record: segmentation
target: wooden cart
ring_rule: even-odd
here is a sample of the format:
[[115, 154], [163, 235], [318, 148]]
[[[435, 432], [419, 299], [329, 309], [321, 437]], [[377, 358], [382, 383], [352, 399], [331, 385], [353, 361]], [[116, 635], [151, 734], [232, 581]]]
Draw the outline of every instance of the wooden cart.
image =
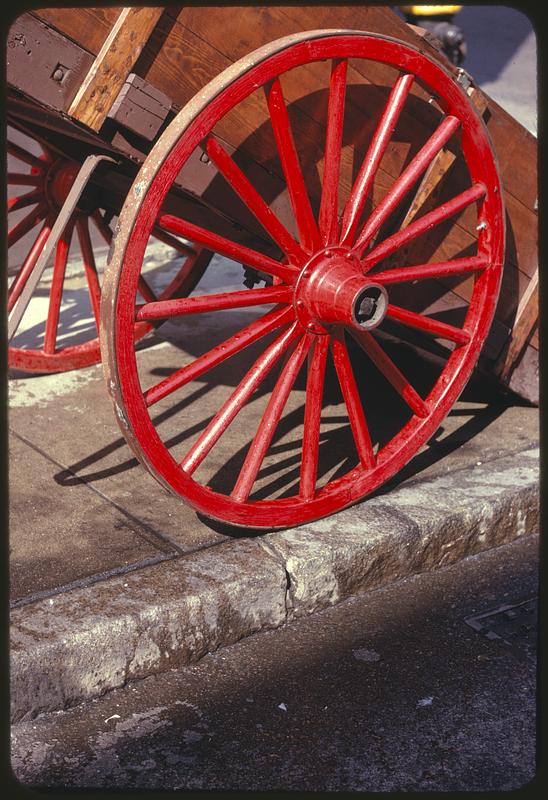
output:
[[[42, 9], [17, 18], [8, 38], [8, 124], [38, 147], [12, 142], [8, 152], [21, 166], [8, 172], [11, 213], [20, 215], [7, 236], [13, 248], [30, 236], [30, 243], [10, 287], [10, 331], [15, 332], [51, 253], [55, 253], [43, 334], [38, 348], [9, 347], [11, 367], [41, 371], [69, 369], [100, 359], [97, 332], [78, 345], [59, 345], [59, 310], [71, 238], [76, 233], [100, 340], [107, 384], [123, 434], [143, 464], [164, 485], [206, 515], [240, 525], [277, 528], [323, 516], [363, 498], [399, 471], [435, 432], [477, 367], [532, 403], [538, 399], [536, 139], [475, 86], [467, 72], [452, 66], [423, 32], [408, 25], [386, 7], [171, 7]], [[253, 308], [256, 317], [153, 385], [143, 385], [136, 340], [167, 318], [188, 323], [195, 315], [212, 314], [217, 327], [223, 314]], [[235, 384], [179, 455], [162, 437], [151, 407], [175, 402], [179, 392], [232, 358]], [[293, 485], [271, 494], [259, 483], [281, 427], [300, 416], [290, 402], [299, 384], [304, 391]], [[243, 418], [259, 394], [265, 399], [246, 448], [231, 457], [232, 485], [222, 489], [201, 469], [238, 416]], [[239, 283], [207, 295], [196, 288], [214, 252], [242, 264]], [[176, 272], [158, 289], [145, 269], [147, 248], [154, 238], [173, 250]], [[324, 465], [325, 426], [329, 403], [344, 411], [337, 469]], [[433, 370], [428, 383], [419, 387], [407, 371], [409, 346], [428, 355]], [[111, 245], [102, 293], [89, 223]], [[371, 419], [367, 389], [372, 386], [386, 417], [377, 431]], [[385, 428], [395, 398], [399, 405], [392, 431]]]

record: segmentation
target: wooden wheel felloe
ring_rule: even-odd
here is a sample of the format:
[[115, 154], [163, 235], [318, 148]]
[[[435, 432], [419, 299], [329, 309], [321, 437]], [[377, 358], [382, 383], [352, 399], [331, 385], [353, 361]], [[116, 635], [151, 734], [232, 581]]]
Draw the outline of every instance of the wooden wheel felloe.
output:
[[[112, 237], [112, 209], [93, 199], [85, 198], [70, 217], [56, 248], [51, 277], [40, 285], [37, 294], [44, 296], [45, 310], [37, 313], [33, 304], [26, 312], [27, 332], [15, 336], [8, 352], [9, 367], [28, 372], [61, 372], [97, 363], [101, 357], [98, 333], [100, 311], [101, 273], [96, 264], [96, 249], [109, 247]], [[78, 173], [79, 164], [61, 154], [43, 140], [16, 133], [12, 128], [8, 141], [8, 153], [11, 163], [7, 175], [9, 228], [7, 237], [9, 252], [17, 267], [8, 288], [8, 312], [14, 307], [45, 245], [57, 216]], [[139, 286], [141, 296], [149, 301], [167, 298], [184, 289], [199, 253], [186, 243], [155, 226], [155, 238], [167, 244], [182, 260], [168, 285], [156, 296], [149, 277], [141, 276]], [[66, 321], [62, 313], [63, 293], [67, 291], [69, 254], [83, 273], [84, 290], [91, 320], [85, 321], [85, 310], [69, 308]], [[140, 338], [153, 328], [150, 324], [140, 323], [135, 326], [135, 337]]]
[[[156, 478], [206, 516], [249, 527], [284, 527], [328, 515], [366, 496], [396, 474], [432, 436], [470, 378], [491, 323], [499, 290], [504, 251], [504, 219], [500, 182], [485, 127], [455, 80], [438, 64], [398, 40], [357, 31], [312, 31], [278, 40], [234, 64], [211, 83], [180, 113], [154, 148], [124, 207], [105, 283], [102, 308], [104, 368], [120, 424], [135, 453]], [[137, 296], [143, 253], [167, 191], [193, 153], [201, 148], [280, 250], [278, 259], [172, 214], [160, 214], [159, 221], [170, 234], [185, 236], [270, 278], [264, 288], [224, 290], [179, 300], [141, 303]], [[253, 307], [257, 316], [163, 378], [148, 384], [139, 367], [132, 334], [134, 322], [168, 319], [185, 323], [207, 313], [215, 318]], [[265, 102], [295, 225], [284, 224], [217, 135], [224, 119], [253, 97]], [[315, 203], [307, 185], [311, 173], [293, 128], [284, 89], [293, 71], [323, 62], [330, 66], [322, 143], [325, 152], [320, 195]], [[364, 62], [392, 67], [393, 83], [345, 197], [342, 191], [346, 102], [356, 66]], [[194, 418], [187, 434], [167, 440], [154, 413], [156, 403], [177, 405], [180, 391], [230, 364], [229, 387], [197, 431]], [[376, 182], [415, 85], [437, 104], [436, 121], [388, 187], [379, 192]], [[467, 183], [401, 225], [418, 184], [445, 148], [453, 149], [466, 167]], [[468, 300], [460, 325], [404, 305], [415, 283], [468, 280]], [[473, 216], [474, 238], [464, 253], [449, 254], [442, 260], [408, 263], [411, 244], [464, 214]], [[396, 329], [445, 343], [445, 357], [425, 388], [384, 334]], [[244, 446], [230, 434], [237, 419], [250, 413], [261, 394], [263, 405]], [[270, 458], [276, 449], [290, 471], [282, 492], [263, 479], [274, 470]], [[222, 481], [205, 467], [220, 447], [227, 464]], [[390, 433], [380, 431], [396, 404], [398, 408]], [[324, 455], [342, 441], [339, 464]], [[287, 432], [298, 417], [294, 439], [287, 445]], [[329, 404], [341, 411], [332, 417]]]

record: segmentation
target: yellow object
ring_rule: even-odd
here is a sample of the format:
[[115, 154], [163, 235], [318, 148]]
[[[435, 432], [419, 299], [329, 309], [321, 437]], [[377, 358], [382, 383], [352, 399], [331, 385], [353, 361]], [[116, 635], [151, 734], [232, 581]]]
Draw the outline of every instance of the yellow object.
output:
[[400, 6], [401, 11], [404, 13], [410, 14], [414, 16], [426, 16], [447, 15], [456, 14], [462, 9], [462, 5], [412, 5], [410, 6]]

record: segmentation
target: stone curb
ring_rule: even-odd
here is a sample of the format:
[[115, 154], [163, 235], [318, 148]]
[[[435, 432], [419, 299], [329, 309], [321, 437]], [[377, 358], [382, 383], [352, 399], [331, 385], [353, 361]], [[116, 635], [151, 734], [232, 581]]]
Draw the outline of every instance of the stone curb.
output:
[[23, 606], [12, 611], [11, 662], [12, 722], [16, 722], [96, 697], [129, 681], [198, 661], [204, 655], [258, 631], [277, 628], [294, 617], [309, 614], [339, 602], [353, 594], [362, 593], [413, 574], [441, 567], [539, 530], [538, 452], [536, 448], [428, 480], [407, 484], [330, 517], [299, 528], [224, 543], [208, 549]]

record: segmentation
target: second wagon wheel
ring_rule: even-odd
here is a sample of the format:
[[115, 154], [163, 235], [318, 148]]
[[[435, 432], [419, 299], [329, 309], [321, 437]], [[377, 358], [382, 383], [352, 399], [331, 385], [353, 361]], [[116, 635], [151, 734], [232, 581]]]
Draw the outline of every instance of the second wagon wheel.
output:
[[[101, 270], [96, 253], [108, 250], [112, 237], [112, 219], [114, 211], [107, 191], [86, 190], [76, 210], [70, 217], [56, 248], [51, 270], [44, 275], [24, 316], [21, 325], [8, 350], [8, 367], [28, 372], [61, 372], [97, 363], [101, 356], [98, 336]], [[7, 237], [10, 280], [8, 292], [8, 313], [14, 307], [44, 247], [53, 226], [80, 168], [80, 163], [62, 153], [59, 149], [36, 133], [22, 132], [10, 127], [8, 131], [8, 233]], [[139, 291], [144, 300], [162, 299], [189, 292], [207, 264], [208, 256], [155, 225], [153, 240], [164, 245], [164, 259], [172, 261], [169, 280], [157, 270], [150, 269], [139, 279]], [[151, 323], [135, 323], [135, 337], [139, 339], [152, 329]]]
[[[138, 458], [165, 487], [176, 493], [204, 515], [239, 525], [267, 528], [290, 526], [330, 514], [363, 498], [397, 473], [434, 434], [470, 378], [492, 321], [500, 285], [505, 235], [500, 181], [486, 129], [458, 82], [440, 65], [403, 42], [361, 31], [308, 31], [273, 42], [232, 65], [195, 97], [166, 130], [136, 181], [122, 214], [103, 294], [103, 364], [120, 425]], [[266, 278], [264, 286], [197, 290], [188, 300], [140, 304], [137, 291], [145, 246], [167, 190], [193, 153], [202, 150], [279, 249], [277, 258], [171, 214], [159, 217], [165, 230], [190, 238]], [[270, 130], [279, 162], [266, 165], [283, 178], [295, 224], [282, 218], [255, 186], [253, 174], [222, 144], [228, 116], [254, 114], [263, 103], [268, 124], [248, 140], [255, 143]], [[131, 334], [135, 321], [162, 318], [181, 325], [181, 350], [167, 368], [141, 369]], [[443, 150], [463, 162], [466, 176], [440, 200], [434, 198], [406, 225], [402, 221], [422, 179]], [[404, 306], [416, 287], [443, 280], [469, 287], [460, 293], [461, 323], [440, 320], [439, 315]], [[404, 349], [382, 334], [395, 326], [443, 344], [445, 356], [426, 386], [421, 383]], [[376, 74], [379, 66], [392, 76], [361, 156], [346, 122], [373, 84], [362, 76]], [[408, 263], [412, 244], [439, 232], [454, 219], [467, 226], [467, 247], [451, 255], [449, 242], [442, 258]], [[310, 70], [326, 69], [325, 101], [294, 108], [289, 96], [298, 96]], [[415, 148], [407, 147], [398, 174], [388, 180], [396, 131], [414, 124]], [[432, 130], [417, 129], [411, 87], [431, 110]], [[311, 169], [313, 146], [323, 153]], [[176, 425], [165, 429], [165, 419], [176, 420]], [[189, 407], [193, 395], [202, 399]]]

